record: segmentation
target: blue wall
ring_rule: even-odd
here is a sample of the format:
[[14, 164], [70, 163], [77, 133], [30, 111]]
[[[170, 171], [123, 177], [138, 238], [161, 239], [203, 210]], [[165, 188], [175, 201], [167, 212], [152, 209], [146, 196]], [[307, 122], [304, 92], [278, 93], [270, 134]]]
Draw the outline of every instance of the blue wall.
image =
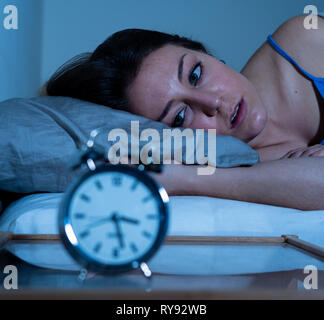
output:
[[95, 47], [112, 33], [121, 29], [132, 27], [155, 29], [167, 32], [177, 33], [197, 39], [206, 44], [216, 56], [223, 59], [236, 70], [240, 71], [249, 58], [265, 40], [267, 35], [273, 32], [283, 22], [293, 16], [302, 14], [305, 6], [310, 3], [318, 6], [319, 11], [324, 11], [324, 0], [318, 0], [250, 0], [120, 0], [44, 0], [44, 22], [42, 80], [44, 81], [55, 71], [58, 66], [74, 55], [84, 51], [93, 51]]
[[[12, 97], [26, 97], [36, 95], [40, 87], [60, 65], [73, 56], [85, 51], [93, 51], [99, 43], [106, 39], [112, 33], [121, 29], [134, 27], [159, 30], [172, 33], [178, 33], [201, 41], [218, 57], [225, 60], [235, 70], [240, 71], [249, 58], [265, 40], [267, 35], [273, 32], [283, 22], [293, 16], [302, 14], [305, 6], [310, 3], [317, 6], [320, 11], [324, 11], [324, 0], [244, 0], [99, 0], [0, 0], [0, 100]], [[19, 13], [19, 30], [5, 30], [3, 26], [3, 8], [8, 4], [16, 5]]]
[[[8, 0], [4, 1], [0, 0], [0, 92], [0, 101], [12, 97], [27, 97], [36, 95], [41, 82], [40, 78], [41, 74], [41, 56], [42, 4], [42, 0]], [[3, 22], [6, 16], [3, 12], [6, 5], [15, 5], [18, 10], [18, 30], [8, 30], [4, 28]]]

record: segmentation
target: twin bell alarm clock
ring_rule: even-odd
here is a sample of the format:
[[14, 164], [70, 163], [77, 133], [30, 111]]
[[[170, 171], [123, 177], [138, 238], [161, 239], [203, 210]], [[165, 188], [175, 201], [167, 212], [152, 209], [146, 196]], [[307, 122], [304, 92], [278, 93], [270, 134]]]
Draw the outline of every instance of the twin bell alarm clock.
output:
[[152, 177], [146, 172], [150, 167], [119, 164], [114, 165], [106, 162], [98, 166], [95, 161], [104, 159], [104, 153], [91, 142], [79, 154], [77, 167], [82, 165], [88, 168], [87, 172], [68, 188], [62, 201], [59, 212], [59, 231], [64, 245], [73, 258], [86, 270], [114, 274], [140, 268], [146, 276], [150, 276], [151, 272], [146, 262], [156, 253], [166, 237], [168, 222], [168, 196], [164, 188], [158, 185]]

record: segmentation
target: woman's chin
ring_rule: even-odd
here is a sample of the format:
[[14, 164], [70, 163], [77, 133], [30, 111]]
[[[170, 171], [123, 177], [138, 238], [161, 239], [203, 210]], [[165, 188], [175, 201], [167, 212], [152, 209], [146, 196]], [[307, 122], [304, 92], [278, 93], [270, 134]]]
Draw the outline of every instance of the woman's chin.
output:
[[262, 118], [260, 117], [254, 121], [252, 125], [249, 126], [244, 140], [243, 141], [247, 143], [251, 146], [260, 144], [261, 141], [258, 141], [261, 139], [262, 141], [262, 134], [266, 126], [267, 119], [266, 117]]

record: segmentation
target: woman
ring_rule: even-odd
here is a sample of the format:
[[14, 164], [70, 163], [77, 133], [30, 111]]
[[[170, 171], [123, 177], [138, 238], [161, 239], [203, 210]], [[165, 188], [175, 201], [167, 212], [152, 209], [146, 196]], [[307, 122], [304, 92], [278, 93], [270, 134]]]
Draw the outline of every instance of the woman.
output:
[[[303, 25], [304, 17], [299, 16], [289, 20], [277, 29], [273, 36], [257, 50], [239, 74], [207, 53], [202, 44], [184, 38], [142, 30], [125, 30], [111, 36], [90, 55], [82, 57], [59, 70], [50, 80], [47, 87], [48, 94], [70, 96], [117, 108], [125, 108], [129, 111], [174, 127], [178, 126], [205, 129], [216, 128], [218, 134], [231, 135], [243, 140], [259, 153], [261, 162], [255, 166], [226, 169], [217, 169], [213, 176], [197, 176], [193, 166], [167, 166], [163, 174], [156, 177], [171, 195], [205, 195], [305, 209], [324, 209], [324, 151], [324, 147], [319, 144], [324, 138], [324, 125], [321, 121], [321, 111], [324, 106], [324, 93], [320, 86], [323, 80], [310, 77], [324, 77], [324, 19], [318, 18], [319, 30], [306, 30]], [[302, 69], [286, 56], [277, 45], [289, 55], [295, 57]]]

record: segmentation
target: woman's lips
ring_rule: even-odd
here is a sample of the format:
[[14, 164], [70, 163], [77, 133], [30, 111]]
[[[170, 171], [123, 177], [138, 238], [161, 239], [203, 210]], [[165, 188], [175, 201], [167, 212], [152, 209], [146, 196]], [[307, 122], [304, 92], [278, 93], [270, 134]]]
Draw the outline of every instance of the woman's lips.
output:
[[[245, 118], [247, 113], [247, 105], [243, 98], [239, 103], [239, 110], [238, 108], [237, 114], [235, 118], [234, 122], [231, 123], [231, 129], [235, 129], [239, 127], [241, 125]], [[236, 107], [235, 105], [235, 109], [231, 117], [231, 120], [234, 115], [236, 111]]]

